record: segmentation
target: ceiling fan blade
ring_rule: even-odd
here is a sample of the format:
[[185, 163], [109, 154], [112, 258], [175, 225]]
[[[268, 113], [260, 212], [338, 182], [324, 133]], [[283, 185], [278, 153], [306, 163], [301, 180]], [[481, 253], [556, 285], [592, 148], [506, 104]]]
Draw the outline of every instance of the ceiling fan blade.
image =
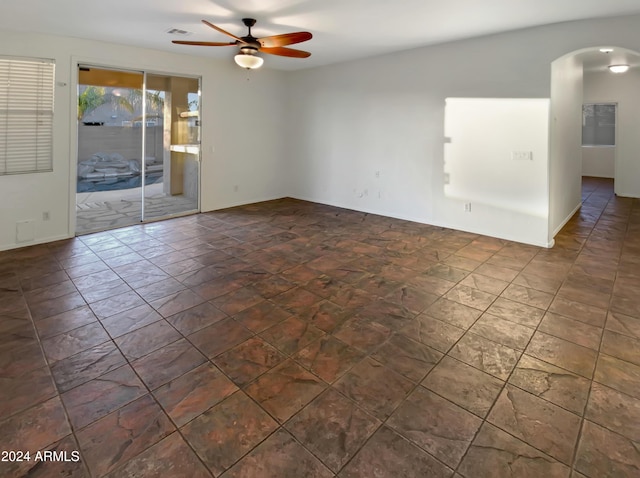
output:
[[205, 20], [202, 20], [203, 23], [219, 32], [228, 36], [235, 39], [237, 41], [243, 43], [247, 43], [239, 37], [236, 36], [211, 23]]
[[308, 32], [293, 32], [295, 33], [290, 33], [260, 38], [259, 37], [258, 41], [262, 47], [268, 48], [281, 47], [293, 44], [299, 43], [310, 40], [312, 38], [312, 34]]
[[237, 42], [216, 42], [194, 41], [185, 41], [173, 40], [172, 43], [177, 44], [187, 45], [206, 46], [233, 46], [237, 45]]
[[290, 57], [299, 58], [307, 58], [312, 54], [309, 52], [290, 48], [282, 47], [273, 47], [271, 48], [260, 48], [259, 52], [263, 52], [265, 53], [274, 55]]

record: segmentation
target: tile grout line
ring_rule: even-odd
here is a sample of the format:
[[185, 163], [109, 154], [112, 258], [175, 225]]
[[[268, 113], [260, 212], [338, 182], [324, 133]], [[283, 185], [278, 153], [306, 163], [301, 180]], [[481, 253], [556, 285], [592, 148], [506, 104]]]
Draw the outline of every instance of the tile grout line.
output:
[[[325, 463], [317, 455], [308, 448], [301, 442], [285, 427], [287, 422], [291, 420], [298, 413], [299, 413], [321, 397], [328, 392], [328, 389], [331, 388], [359, 409], [360, 409], [359, 404], [350, 398], [345, 396], [340, 392], [332, 387], [340, 378], [349, 373], [349, 371], [356, 365], [354, 364], [349, 368], [342, 373], [337, 379], [330, 383], [320, 379], [322, 383], [326, 384], [323, 391], [318, 394], [303, 407], [295, 413], [289, 419], [280, 424], [281, 423], [277, 420], [274, 422], [278, 425], [275, 430], [258, 444], [254, 445], [252, 449], [247, 452], [247, 454], [252, 452], [258, 446], [265, 441], [280, 429], [282, 429], [287, 433], [292, 436], [296, 443], [298, 443], [305, 450], [315, 456], [321, 463]], [[476, 322], [486, 313], [487, 307], [478, 317], [473, 323], [464, 329], [464, 332], [458, 340], [452, 345], [449, 348], [438, 360], [431, 368], [427, 374], [421, 379], [413, 383], [415, 384], [412, 388], [399, 403], [394, 409], [382, 422], [381, 420], [379, 427], [370, 434], [366, 441], [359, 445], [358, 449], [354, 451], [354, 452], [349, 459], [343, 466], [341, 469], [344, 469], [358, 454], [360, 450], [362, 450], [380, 427], [385, 426], [388, 420], [393, 414], [402, 404], [406, 402], [407, 397], [416, 390], [419, 386], [423, 386], [425, 388], [422, 383], [437, 366], [443, 360], [444, 356], [449, 356], [448, 354], [451, 350], [461, 339], [467, 332], [474, 333], [470, 330]], [[525, 352], [527, 347], [531, 341], [534, 335], [540, 326], [542, 319], [541, 319], [530, 338], [525, 347], [519, 354], [516, 364], [509, 374], [509, 375], [504, 381], [500, 391], [497, 396], [499, 397], [504, 390], [507, 385], [510, 378], [513, 374], [517, 366], [517, 364], [521, 359]], [[392, 332], [386, 340], [370, 351], [366, 353], [364, 357], [375, 361], [379, 363], [377, 359], [373, 358], [373, 356], [376, 352], [378, 350], [386, 344], [388, 344], [391, 339], [399, 333], [391, 328]], [[587, 395], [587, 401], [583, 410], [580, 424], [580, 428], [578, 432], [578, 438], [574, 447], [574, 458], [572, 461], [572, 470], [575, 465], [575, 460], [577, 451], [581, 438], [582, 432], [582, 428], [585, 419], [584, 416], [586, 412], [586, 405], [588, 402], [589, 398]], [[294, 358], [297, 352], [294, 352], [285, 354], [285, 360], [290, 360], [303, 368], [305, 370], [315, 376], [315, 373], [305, 367]], [[164, 316], [161, 316], [163, 320], [168, 322], [172, 329], [176, 330], [181, 337], [186, 339], [195, 349], [202, 353], [193, 343], [189, 341], [186, 336], [176, 329], [174, 325], [167, 320]], [[205, 363], [210, 363], [220, 371], [223, 375], [229, 379], [229, 376], [223, 371], [217, 367], [213, 361], [215, 357], [209, 358], [207, 354], [203, 354], [207, 360]], [[602, 332], [600, 338], [600, 346], [598, 350], [598, 358], [600, 355], [600, 349], [602, 345], [604, 338], [604, 332], [606, 329], [606, 323], [608, 320], [608, 316], [607, 316], [603, 325]], [[333, 336], [333, 332], [331, 333], [326, 333], [323, 329], [323, 335], [315, 340], [317, 341], [322, 340], [323, 337], [332, 337], [336, 340], [341, 341]], [[134, 369], [134, 372], [138, 378], [145, 387], [147, 389], [147, 393], [154, 394], [147, 385], [140, 377]], [[467, 453], [470, 447], [467, 447], [464, 454], [461, 458], [456, 468], [457, 470], [464, 460]], [[181, 435], [183, 439], [196, 455], [202, 464], [203, 463], [199, 456], [191, 446], [184, 436]], [[495, 399], [492, 406], [485, 416], [485, 418], [481, 418], [483, 425], [486, 421], [486, 417], [490, 415], [491, 411], [495, 405]], [[258, 403], [251, 397], [247, 395], [258, 407], [270, 416], [269, 412], [263, 409], [261, 405]], [[249, 329], [252, 335], [248, 338], [259, 337], [263, 340], [259, 333]], [[169, 415], [162, 407], [157, 400], [154, 395], [153, 397], [154, 401], [167, 416]], [[41, 353], [42, 353], [45, 359], [45, 362], [50, 369], [48, 360], [45, 355], [42, 348], [42, 344], [40, 344]], [[410, 440], [406, 438], [402, 435], [397, 435], [405, 441], [412, 444], [413, 446], [417, 446]], [[413, 321], [417, 317], [428, 308], [428, 306], [423, 309], [423, 311], [418, 313], [413, 313]], [[475, 439], [481, 427], [479, 427], [470, 442], [470, 446]], [[168, 418], [174, 425], [176, 429], [180, 433], [180, 429], [169, 416]], [[593, 372], [592, 377], [590, 381], [589, 394], [593, 385]], [[210, 409], [218, 405], [228, 398], [230, 395], [216, 404], [209, 408]], [[117, 350], [121, 351], [117, 343], [115, 343], [115, 339], [111, 338], [111, 340], [116, 346]], [[433, 458], [440, 463], [443, 463], [428, 452], [426, 452], [429, 456]], [[144, 449], [140, 454], [144, 452], [159, 442], [157, 442]], [[581, 245], [580, 250], [584, 249], [587, 243], [585, 239], [585, 242]], [[293, 287], [303, 287], [305, 284], [295, 283], [296, 285]], [[589, 232], [589, 237], [592, 237], [593, 231], [595, 226], [592, 226], [590, 234]], [[189, 373], [192, 369], [188, 371], [183, 373], [176, 378], [182, 377], [184, 374]], [[251, 383], [259, 379], [262, 374], [254, 378]], [[130, 365], [131, 361], [125, 356], [126, 363]], [[240, 386], [236, 392], [241, 391], [246, 395], [246, 394]], [[243, 459], [246, 454], [236, 460], [236, 464], [237, 462]], [[556, 297], [560, 288], [558, 288], [554, 294], [554, 297]], [[237, 344], [226, 350], [231, 350], [240, 344]], [[538, 253], [529, 260], [529, 263], [538, 255]], [[35, 327], [35, 324], [32, 318], [31, 319], [32, 327]], [[65, 407], [65, 413], [67, 416], [67, 420], [70, 424], [67, 412]], [[611, 304], [612, 298], [612, 293], [609, 300], [609, 305]], [[321, 241], [315, 244], [322, 244], [326, 238]], [[271, 273], [271, 275], [280, 274], [282, 271], [275, 273]], [[430, 391], [438, 396], [442, 396], [436, 392]], [[57, 391], [57, 385], [54, 380], [53, 386], [55, 386]], [[573, 268], [575, 265], [575, 258], [571, 267]], [[594, 367], [594, 371], [597, 366], [597, 358]], [[433, 347], [423, 344], [426, 347], [432, 349]], [[627, 234], [628, 236], [629, 226], [627, 223]], [[601, 210], [599, 218], [604, 214]], [[74, 439], [76, 438], [75, 433], [72, 428], [72, 433], [74, 433]], [[494, 301], [501, 296], [499, 293]], [[441, 298], [447, 294], [443, 294], [438, 297]], [[149, 303], [143, 298], [144, 303], [147, 304]], [[226, 312], [225, 314], [226, 318], [230, 317]], [[443, 397], [442, 397], [450, 403], [454, 403]], [[418, 449], [425, 451], [424, 449], [418, 446]], [[395, 369], [389, 368], [391, 370], [396, 373]], [[563, 284], [566, 282], [567, 278], [565, 277]], [[387, 367], [383, 362], [381, 366]], [[227, 352], [225, 351], [217, 355], [220, 355]], [[413, 340], [410, 336], [407, 340]], [[279, 325], [277, 324], [273, 324], [272, 327]], [[509, 283], [513, 284], [514, 279]], [[111, 266], [109, 266], [110, 270], [113, 270]], [[240, 323], [240, 325], [244, 327], [244, 324]], [[365, 413], [370, 414], [365, 409]], [[174, 275], [169, 274], [170, 278]], [[100, 318], [97, 322], [101, 323]], [[304, 321], [309, 324], [312, 322]], [[108, 336], [111, 337], [111, 335], [107, 332]], [[452, 358], [454, 361], [459, 359]], [[467, 408], [462, 407], [464, 410], [469, 411], [465, 409]], [[321, 270], [319, 273], [324, 274]], [[39, 338], [37, 329], [36, 333]], [[398, 433], [394, 431], [394, 435]], [[622, 254], [622, 249], [619, 253]], [[401, 228], [395, 230], [402, 230]], [[353, 283], [349, 285], [354, 286]], [[531, 447], [533, 445], [527, 444]], [[340, 237], [338, 236], [331, 236], [334, 237]], [[485, 264], [486, 260], [482, 263]], [[522, 271], [523, 267], [519, 270]], [[460, 280], [456, 283], [459, 284]], [[594, 194], [593, 190], [591, 194]], [[596, 222], [593, 224], [597, 224], [597, 220]], [[438, 318], [433, 320], [439, 320]], [[440, 353], [439, 349], [437, 353]], [[60, 395], [58, 390], [58, 396]], [[122, 464], [123, 467], [126, 464]], [[611, 200], [609, 198], [609, 203]], [[176, 250], [179, 252], [181, 250]], [[549, 306], [547, 306], [547, 311]], [[232, 320], [234, 318], [231, 316]], [[279, 349], [276, 347], [277, 351]], [[504, 245], [501, 247], [504, 248]], [[497, 251], [493, 254], [497, 253]], [[391, 295], [391, 293], [387, 295]], [[212, 303], [208, 301], [206, 302]], [[294, 314], [292, 317], [296, 315]], [[544, 452], [546, 456], [546, 452]], [[208, 470], [208, 468], [204, 467]], [[404, 376], [403, 374], [400, 375]], [[459, 405], [456, 406], [460, 407]], [[85, 467], [86, 469], [86, 462]]]
[[[62, 398], [62, 394], [54, 377], [52, 371], [52, 366], [48, 357], [44, 350], [41, 337], [32, 315], [29, 303], [25, 300], [31, 322], [36, 334], [42, 355], [45, 361], [46, 367], [47, 367], [50, 379], [53, 384], [56, 395], [64, 412], [65, 419], [69, 429], [71, 436], [80, 455], [83, 468], [90, 477], [92, 474], [79, 443], [76, 433], [75, 427], [72, 425], [67, 407]], [[79, 293], [75, 285], [58, 259], [54, 254], [55, 260], [61, 269], [72, 283], [76, 291]], [[20, 290], [24, 298], [24, 293], [20, 280]], [[48, 448], [54, 443], [47, 445]], [[83, 300], [88, 307], [86, 303], [83, 296]], [[38, 403], [33, 406], [39, 405]]]
[[[496, 395], [496, 396], [484, 417], [481, 418], [482, 422], [474, 434], [473, 438], [470, 440], [469, 444], [454, 471], [454, 474], [458, 473], [462, 476], [464, 476], [459, 470], [472, 447], [474, 442], [478, 436], [478, 435], [485, 425], [488, 424], [495, 427], [522, 442], [546, 455], [551, 456], [545, 452], [539, 449], [533, 445], [515, 436], [511, 433], [488, 421], [488, 418], [493, 410], [499, 398], [502, 394], [506, 388], [513, 373], [516, 370], [517, 366], [524, 355], [526, 350], [537, 330], [542, 321], [542, 317], [540, 321], [534, 330], [526, 344], [522, 349], [512, 369], [504, 380], [499, 392]], [[513, 280], [518, 277], [524, 270], [538, 255], [540, 251], [538, 251], [521, 269], [518, 274], [509, 284], [513, 284]], [[490, 306], [481, 314], [481, 315], [465, 332], [465, 334], [458, 340], [461, 340], [467, 332], [473, 333], [471, 329], [476, 322], [484, 315]], [[502, 297], [502, 293], [497, 296], [494, 302], [500, 297]], [[503, 291], [508, 288], [508, 285]], [[498, 345], [504, 345], [502, 344], [498, 343]], [[552, 459], [556, 459], [552, 457]], [[493, 341], [489, 339], [488, 340]]]
[[[584, 425], [586, 418], [586, 414], [590, 399], [591, 392], [595, 378], [595, 374], [600, 355], [600, 352], [605, 331], [607, 318], [606, 316], [603, 324], [596, 358], [589, 382], [589, 388], [585, 400], [585, 404], [581, 415], [580, 416], [580, 424], [578, 430], [576, 441], [573, 448], [571, 463], [570, 467], [572, 476], [576, 471], [577, 473], [576, 467], [578, 456], [579, 447], [582, 440], [582, 436]], [[589, 234], [580, 248], [580, 253], [584, 248], [584, 246], [593, 235], [593, 231], [602, 217], [607, 207], [613, 199], [613, 197], [611, 197], [604, 206], [601, 211], [590, 230]], [[594, 191], [583, 201], [583, 205], [588, 200], [595, 191]], [[612, 293], [609, 300], [609, 307], [610, 307], [612, 299]], [[609, 308], [607, 310], [607, 317], [608, 314]], [[619, 256], [620, 257], [622, 249]]]
[[[510, 378], [513, 374], [517, 367], [517, 363], [516, 365], [509, 374], [509, 378], [505, 379], [504, 384], [501, 390], [498, 394], [491, 407], [491, 408], [483, 420], [483, 424], [488, 423], [494, 426], [497, 426], [490, 423], [487, 419], [491, 413], [496, 404], [498, 397], [502, 394], [506, 387], [509, 383]], [[581, 420], [580, 426], [575, 445], [574, 446], [574, 450], [572, 456], [571, 464], [568, 464], [569, 469], [573, 472], [574, 461], [577, 448], [580, 441], [581, 432], [582, 424], [584, 420], [583, 415], [584, 417], [584, 410], [582, 415]], [[542, 319], [541, 319], [530, 338], [527, 344], [523, 349], [518, 359], [518, 363], [525, 354], [527, 348], [533, 338], [533, 337], [538, 330], [541, 323], [542, 323]], [[511, 433], [499, 427], [498, 428], [504, 432], [525, 443], [533, 448], [538, 450], [546, 455], [551, 456], [547, 454], [549, 453], [543, 451], [531, 444], [520, 439], [520, 438], [516, 437]], [[458, 472], [459, 467], [463, 464], [464, 458], [467, 454], [471, 447], [469, 446], [466, 451], [463, 457], [456, 468], [456, 472]], [[470, 443], [470, 445], [472, 444], [479, 431], [482, 427], [481, 425], [478, 429], [474, 437]], [[562, 286], [562, 284], [556, 291], [553, 297], [556, 297]], [[593, 381], [593, 372], [590, 381], [590, 388]], [[529, 263], [538, 256], [540, 252], [529, 261]], [[545, 399], [542, 399], [549, 403], [551, 403], [556, 406], [559, 406]], [[602, 216], [604, 209], [604, 207], [602, 211], [598, 217]], [[585, 405], [585, 409], [586, 411], [586, 406], [588, 402], [588, 396]], [[471, 325], [467, 331], [470, 332], [470, 330], [473, 325]], [[548, 311], [548, 307], [542, 310]], [[563, 283], [568, 279], [564, 278]], [[532, 393], [524, 390], [525, 393]], [[594, 223], [594, 227], [597, 222], [596, 220]], [[556, 460], [560, 463], [563, 463], [559, 460]], [[549, 304], [553, 303], [552, 299]], [[521, 388], [516, 386], [516, 388], [521, 389]], [[583, 246], [579, 249], [582, 250]], [[531, 394], [535, 397], [536, 395]], [[576, 257], [580, 254], [578, 253]], [[575, 262], [573, 262], [572, 267]], [[589, 238], [591, 234], [590, 232]], [[486, 311], [482, 314], [486, 313]], [[513, 283], [513, 281], [510, 282]], [[476, 323], [478, 319], [477, 318]], [[595, 370], [595, 364], [594, 367]], [[543, 397], [538, 397], [541, 398]], [[559, 407], [562, 408], [564, 407]]]
[[[592, 391], [596, 373], [602, 352], [601, 352], [611, 307], [613, 299], [614, 290], [612, 289], [609, 300], [607, 311], [603, 325], [598, 348], [596, 360], [590, 381], [584, 408], [581, 417], [581, 421], [578, 433], [578, 437], [575, 444], [573, 452], [571, 468], [572, 472], [579, 472], [576, 468], [579, 448], [582, 441], [582, 437], [585, 421], [587, 420], [586, 416]], [[633, 208], [633, 204], [627, 217], [625, 234], [618, 256], [618, 265], [616, 268], [616, 276], [614, 280], [614, 287], [618, 274], [618, 270], [624, 247], [624, 243], [629, 232], [629, 221]], [[603, 215], [608, 205], [614, 200], [615, 196], [612, 196], [607, 202], [597, 220], [596, 220], [589, 236], [590, 238], [593, 231]], [[602, 427], [608, 430], [608, 427]], [[611, 430], [614, 433], [618, 433]]]

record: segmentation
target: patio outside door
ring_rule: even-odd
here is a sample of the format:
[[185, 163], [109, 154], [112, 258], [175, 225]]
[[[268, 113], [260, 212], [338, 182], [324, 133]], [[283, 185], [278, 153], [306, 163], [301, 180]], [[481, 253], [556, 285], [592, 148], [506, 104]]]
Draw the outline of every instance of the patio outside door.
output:
[[199, 106], [199, 80], [195, 78], [79, 66], [78, 115], [78, 155], [76, 207], [76, 234], [83, 234], [121, 227], [146, 221], [199, 212], [199, 145], [200, 141]]
[[147, 94], [146, 139], [145, 143], [149, 148], [145, 155], [148, 162], [144, 194], [143, 218], [149, 220], [198, 211], [200, 150], [199, 80], [195, 78], [154, 74], [148, 73], [146, 77]]

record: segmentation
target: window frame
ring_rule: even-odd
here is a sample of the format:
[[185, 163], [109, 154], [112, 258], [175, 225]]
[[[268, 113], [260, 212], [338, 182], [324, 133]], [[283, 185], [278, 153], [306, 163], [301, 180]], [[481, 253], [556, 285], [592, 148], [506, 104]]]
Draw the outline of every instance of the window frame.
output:
[[[618, 103], [616, 102], [590, 102], [582, 104], [582, 119], [581, 142], [581, 147], [615, 147], [617, 143]], [[604, 106], [613, 107], [614, 111], [613, 118], [613, 139], [612, 143], [601, 143], [595, 142], [585, 143], [585, 132], [586, 124], [585, 107], [592, 106], [594, 107], [594, 115], [597, 117], [595, 110], [598, 106]], [[594, 131], [591, 137], [595, 138], [597, 135], [596, 131], [598, 127], [598, 125], [593, 126]]]

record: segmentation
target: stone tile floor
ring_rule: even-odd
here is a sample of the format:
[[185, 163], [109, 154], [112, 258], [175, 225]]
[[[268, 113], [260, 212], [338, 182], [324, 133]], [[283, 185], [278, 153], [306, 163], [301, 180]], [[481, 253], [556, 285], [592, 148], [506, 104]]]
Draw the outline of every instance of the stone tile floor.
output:
[[[640, 201], [613, 197], [611, 181], [584, 179], [584, 206], [556, 238], [556, 247], [548, 250], [461, 232], [287, 199], [115, 230], [51, 244], [0, 253], [0, 434], [3, 450], [31, 451], [31, 461], [0, 462], [0, 476], [289, 477], [640, 477]], [[35, 462], [37, 450], [79, 452], [79, 461]]]
[[[142, 206], [142, 188], [134, 188], [118, 190], [76, 194], [76, 234], [80, 235], [138, 224], [141, 222]], [[197, 200], [181, 195], [164, 195], [162, 182], [145, 186], [145, 219], [160, 218], [197, 211], [198, 207]]]

